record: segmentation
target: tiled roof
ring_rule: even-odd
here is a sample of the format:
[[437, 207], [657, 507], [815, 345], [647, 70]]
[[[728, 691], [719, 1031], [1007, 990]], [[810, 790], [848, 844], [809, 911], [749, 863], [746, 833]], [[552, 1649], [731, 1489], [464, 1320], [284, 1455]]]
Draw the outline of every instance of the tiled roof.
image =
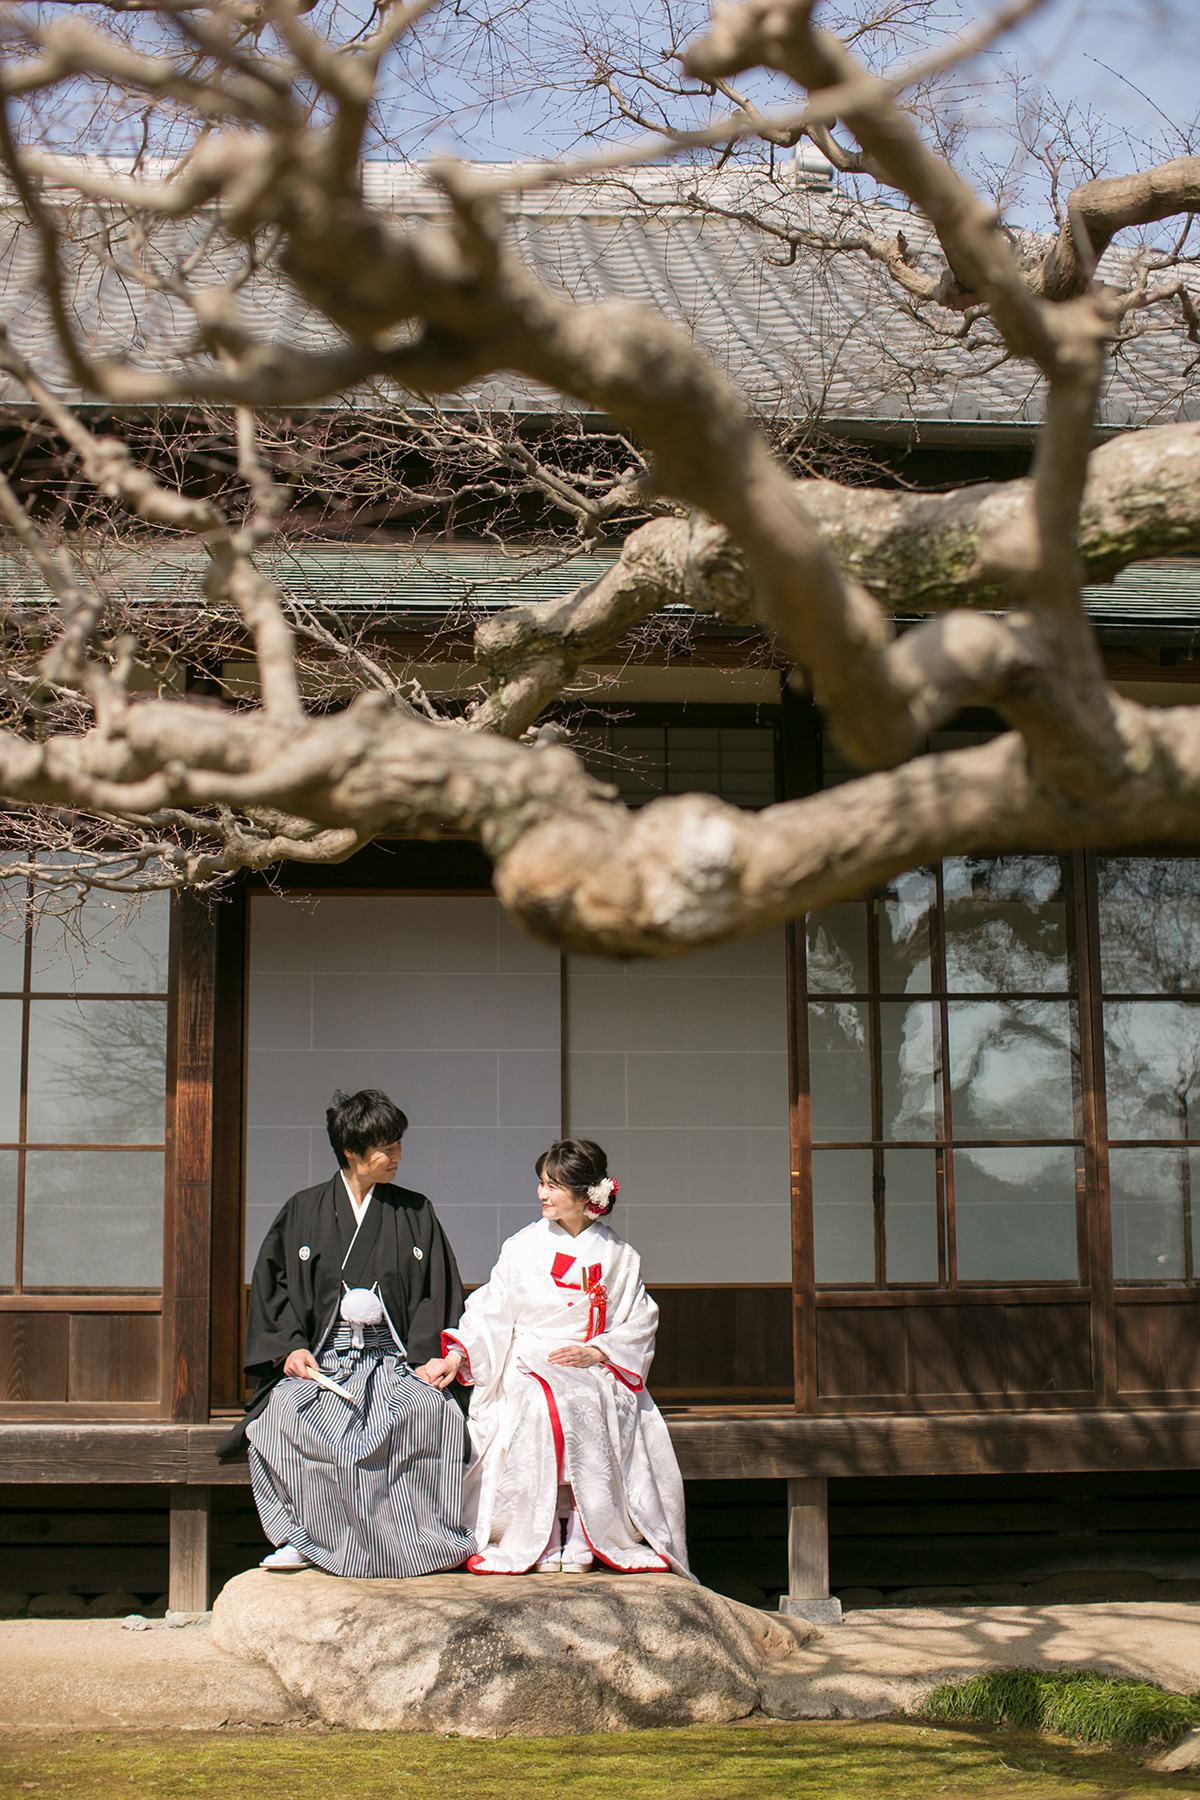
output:
[[[783, 225], [837, 235], [866, 226], [883, 237], [903, 231], [918, 265], [939, 266], [929, 232], [912, 213], [876, 203], [863, 207], [824, 179], [818, 158], [794, 184], [773, 181], [763, 169], [712, 175], [670, 168], [640, 172], [630, 181], [591, 182], [515, 195], [510, 204], [512, 242], [543, 280], [582, 302], [621, 297], [647, 306], [677, 322], [722, 365], [763, 416], [924, 425], [1031, 427], [1041, 416], [1041, 383], [1029, 369], [948, 335], [958, 321], [940, 314], [941, 332], [916, 318], [881, 266], [852, 253], [830, 258], [801, 249], [788, 267], [779, 246], [744, 224], [687, 209], [690, 192], [728, 211], [753, 209]], [[72, 262], [73, 302], [84, 337], [100, 353], [125, 355], [147, 367], [170, 365], [187, 351], [195, 334], [191, 315], [169, 294], [148, 292], [121, 268], [101, 265], [102, 225], [95, 209], [83, 209]], [[1194, 350], [1175, 329], [1149, 331], [1122, 347], [1104, 387], [1102, 422], [1116, 428], [1200, 416], [1200, 395], [1191, 368]], [[13, 199], [0, 195], [0, 312], [18, 346], [42, 366], [64, 392], [71, 389], [35, 282], [40, 252]], [[244, 287], [240, 301], [247, 326], [258, 335], [317, 350], [338, 340], [328, 323], [304, 304], [287, 282], [268, 268]], [[368, 199], [420, 222], [441, 210], [441, 201], [418, 167], [368, 163], [363, 171]], [[518, 378], [502, 377], [475, 386], [465, 397], [488, 406], [540, 411], [563, 406], [561, 398]], [[205, 223], [194, 219], [155, 226], [150, 256], [163, 269], [196, 248]], [[201, 256], [198, 280], [215, 283], [229, 277], [238, 253], [217, 239]]]

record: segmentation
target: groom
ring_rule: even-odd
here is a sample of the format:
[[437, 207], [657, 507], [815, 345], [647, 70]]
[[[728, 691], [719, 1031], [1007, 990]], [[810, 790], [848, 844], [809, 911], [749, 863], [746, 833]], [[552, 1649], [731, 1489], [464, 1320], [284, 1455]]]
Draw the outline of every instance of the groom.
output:
[[[460, 1408], [427, 1380], [425, 1364], [439, 1352], [441, 1331], [457, 1323], [464, 1302], [453, 1251], [426, 1196], [394, 1184], [407, 1117], [377, 1089], [351, 1094], [336, 1093], [327, 1112], [327, 1128], [338, 1169], [328, 1181], [293, 1195], [276, 1218], [258, 1255], [248, 1302], [245, 1368], [259, 1383], [245, 1416], [217, 1449], [222, 1458], [238, 1452], [250, 1433], [255, 1494], [265, 1527], [280, 1548], [265, 1566], [282, 1570], [316, 1562], [333, 1574], [408, 1575], [456, 1565], [474, 1547], [462, 1528], [461, 1495], [464, 1431]], [[352, 1415], [341, 1398], [323, 1407], [315, 1377], [323, 1374], [364, 1388]], [[342, 1304], [349, 1289], [374, 1303], [368, 1337], [343, 1323]]]

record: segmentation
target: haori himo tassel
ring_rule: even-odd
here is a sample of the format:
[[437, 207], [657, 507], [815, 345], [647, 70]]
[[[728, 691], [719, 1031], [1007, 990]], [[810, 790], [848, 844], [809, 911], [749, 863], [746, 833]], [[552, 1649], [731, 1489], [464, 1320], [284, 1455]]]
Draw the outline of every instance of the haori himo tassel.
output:
[[341, 1301], [340, 1312], [341, 1319], [352, 1326], [352, 1348], [359, 1350], [364, 1348], [364, 1327], [380, 1325], [384, 1317], [384, 1307], [379, 1295], [374, 1289], [355, 1288], [346, 1290]]

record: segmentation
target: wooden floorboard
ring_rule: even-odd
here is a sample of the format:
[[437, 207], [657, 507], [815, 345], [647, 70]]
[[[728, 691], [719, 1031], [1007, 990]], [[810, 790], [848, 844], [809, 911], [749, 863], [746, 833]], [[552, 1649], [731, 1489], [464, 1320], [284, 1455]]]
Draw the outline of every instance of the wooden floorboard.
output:
[[[1133, 1411], [812, 1417], [779, 1408], [722, 1412], [697, 1408], [666, 1419], [686, 1479], [966, 1475], [1182, 1469], [1200, 1466], [1200, 1409], [1167, 1408]], [[0, 1425], [0, 1481], [11, 1483], [176, 1483], [238, 1487], [250, 1480], [247, 1462], [217, 1463], [214, 1448], [229, 1426], [225, 1420], [211, 1425], [19, 1423]]]
[[0, 1479], [7, 1483], [184, 1483], [187, 1479], [187, 1427], [148, 1423], [144, 1424], [107, 1423], [83, 1424], [0, 1424]]

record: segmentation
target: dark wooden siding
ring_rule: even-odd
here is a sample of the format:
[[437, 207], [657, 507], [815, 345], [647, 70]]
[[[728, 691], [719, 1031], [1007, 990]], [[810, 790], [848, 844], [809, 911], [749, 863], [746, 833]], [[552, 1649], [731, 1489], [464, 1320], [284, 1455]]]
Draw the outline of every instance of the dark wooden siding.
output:
[[988, 1405], [1005, 1404], [1010, 1397], [1025, 1396], [1044, 1404], [1047, 1396], [1070, 1395], [1075, 1402], [1092, 1394], [1089, 1304], [1075, 1297], [976, 1304], [933, 1304], [927, 1299], [904, 1304], [822, 1304], [817, 1310], [817, 1364], [819, 1397], [822, 1402], [879, 1399]]
[[1117, 1364], [1118, 1391], [1122, 1395], [1190, 1395], [1200, 1400], [1200, 1297], [1194, 1293], [1181, 1293], [1171, 1297], [1147, 1296], [1117, 1302], [1116, 1314]]
[[745, 1400], [790, 1400], [792, 1396], [792, 1298], [790, 1285], [771, 1286], [664, 1287], [651, 1290], [660, 1308], [660, 1321], [650, 1387], [656, 1398], [678, 1402], [722, 1397]]
[[141, 1411], [155, 1412], [161, 1378], [161, 1315], [156, 1311], [69, 1311], [58, 1309], [0, 1312], [0, 1399], [14, 1407], [54, 1403], [73, 1403], [82, 1407], [139, 1405]]

